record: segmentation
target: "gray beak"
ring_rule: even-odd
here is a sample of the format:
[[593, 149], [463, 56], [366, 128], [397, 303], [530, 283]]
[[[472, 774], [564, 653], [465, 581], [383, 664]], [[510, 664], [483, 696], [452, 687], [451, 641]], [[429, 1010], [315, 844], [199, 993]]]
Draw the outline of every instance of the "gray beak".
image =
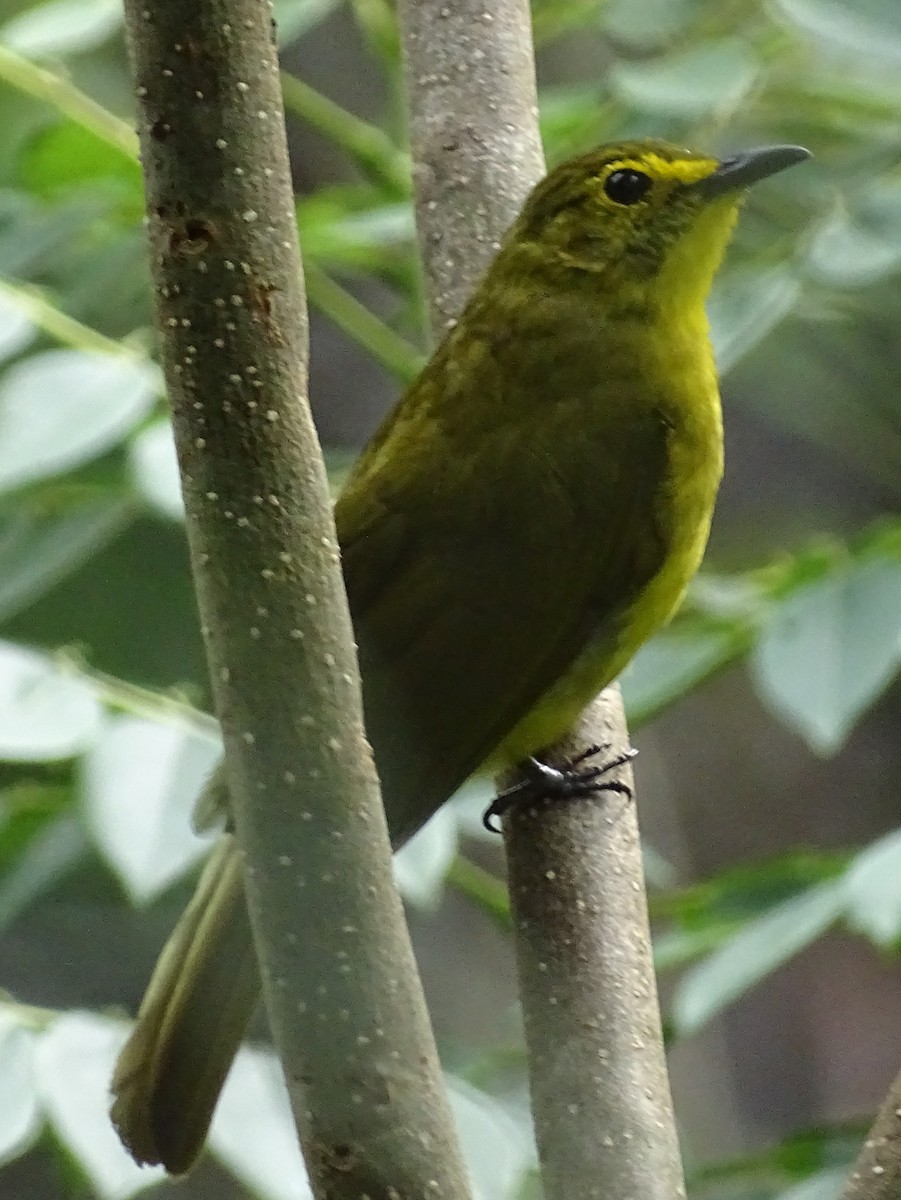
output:
[[706, 199], [712, 199], [739, 189], [743, 189], [783, 170], [811, 158], [810, 152], [803, 147], [791, 145], [777, 145], [758, 148], [732, 155], [722, 160], [714, 172], [691, 186]]

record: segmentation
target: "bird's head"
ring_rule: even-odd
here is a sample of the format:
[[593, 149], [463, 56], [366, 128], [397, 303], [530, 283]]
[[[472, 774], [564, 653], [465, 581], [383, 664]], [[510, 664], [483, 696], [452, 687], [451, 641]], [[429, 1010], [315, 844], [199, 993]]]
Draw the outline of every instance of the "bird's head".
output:
[[728, 242], [743, 195], [749, 186], [809, 157], [808, 151], [798, 146], [776, 145], [718, 158], [695, 153], [660, 141], [644, 140], [605, 145], [555, 167], [531, 193], [513, 230], [513, 240], [534, 259], [560, 269], [594, 273], [604, 291], [618, 291], [625, 300], [638, 289], [675, 301], [705, 296]]

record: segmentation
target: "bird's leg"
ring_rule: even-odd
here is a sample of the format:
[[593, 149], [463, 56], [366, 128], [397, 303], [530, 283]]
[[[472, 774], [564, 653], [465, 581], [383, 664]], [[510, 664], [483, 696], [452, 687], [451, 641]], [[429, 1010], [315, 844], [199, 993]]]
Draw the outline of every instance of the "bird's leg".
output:
[[521, 766], [524, 778], [499, 793], [483, 815], [483, 823], [490, 832], [500, 832], [500, 826], [495, 823], [496, 819], [502, 818], [513, 806], [542, 799], [556, 800], [595, 795], [606, 790], [633, 797], [629, 786], [619, 781], [603, 778], [610, 772], [634, 759], [638, 751], [632, 748], [599, 765], [587, 766], [582, 765], [589, 759], [609, 749], [609, 743], [602, 745], [593, 745], [560, 767], [552, 766], [531, 755]]

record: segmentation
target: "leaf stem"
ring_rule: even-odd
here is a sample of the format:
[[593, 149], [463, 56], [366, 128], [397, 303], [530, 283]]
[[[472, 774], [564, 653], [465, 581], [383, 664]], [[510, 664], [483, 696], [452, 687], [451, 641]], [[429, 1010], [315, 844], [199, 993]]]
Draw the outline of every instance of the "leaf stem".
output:
[[425, 357], [322, 270], [318, 265], [307, 260], [304, 268], [309, 301], [349, 335], [391, 373], [405, 383], [409, 383], [418, 374], [424, 363]]
[[51, 303], [40, 289], [0, 275], [0, 294], [7, 299], [25, 315], [32, 323], [59, 343], [76, 349], [123, 357], [146, 358], [146, 353], [143, 347], [136, 345], [134, 337], [120, 341], [108, 337], [70, 316]]
[[410, 189], [409, 159], [380, 128], [359, 118], [317, 91], [298, 77], [282, 71], [281, 80], [285, 108], [291, 114], [303, 120], [343, 148], [362, 170], [376, 182], [385, 185], [398, 196], [408, 196]]
[[38, 65], [4, 45], [0, 44], [0, 79], [18, 90], [50, 105], [63, 115], [72, 120], [130, 158], [135, 160], [138, 150], [137, 137], [129, 125], [97, 103], [66, 79]]
[[465, 856], [459, 854], [451, 863], [446, 876], [447, 882], [485, 911], [508, 934], [511, 926], [510, 906], [506, 887], [503, 882]]

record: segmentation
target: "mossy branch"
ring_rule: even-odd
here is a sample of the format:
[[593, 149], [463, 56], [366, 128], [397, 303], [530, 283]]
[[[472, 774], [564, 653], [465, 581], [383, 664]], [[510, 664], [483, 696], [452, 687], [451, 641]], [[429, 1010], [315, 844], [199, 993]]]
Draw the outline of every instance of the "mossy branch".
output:
[[467, 1192], [402, 910], [391, 875], [390, 847], [371, 754], [364, 738], [359, 680], [323, 462], [306, 401], [306, 317], [277, 62], [268, 7], [252, 0], [126, 0], [126, 20], [137, 97], [157, 318], [179, 452], [192, 563], [217, 709], [223, 731], [235, 829], [245, 857], [247, 892], [268, 1009], [314, 1191], [330, 1200], [436, 1195], [462, 1200]]
[[[530, 1067], [534, 1118], [547, 1200], [626, 1200], [637, 1195], [662, 1200], [685, 1196], [667, 1077], [652, 962], [635, 808], [615, 799], [609, 804], [591, 800], [541, 812], [539, 820], [521, 813], [504, 823]], [[453, 323], [531, 187], [543, 173], [528, 3], [524, 0], [402, 0], [401, 13], [409, 93], [418, 227], [436, 335]], [[583, 716], [570, 740], [552, 753], [562, 758], [609, 741], [613, 752], [629, 743], [620, 693], [613, 688]]]

